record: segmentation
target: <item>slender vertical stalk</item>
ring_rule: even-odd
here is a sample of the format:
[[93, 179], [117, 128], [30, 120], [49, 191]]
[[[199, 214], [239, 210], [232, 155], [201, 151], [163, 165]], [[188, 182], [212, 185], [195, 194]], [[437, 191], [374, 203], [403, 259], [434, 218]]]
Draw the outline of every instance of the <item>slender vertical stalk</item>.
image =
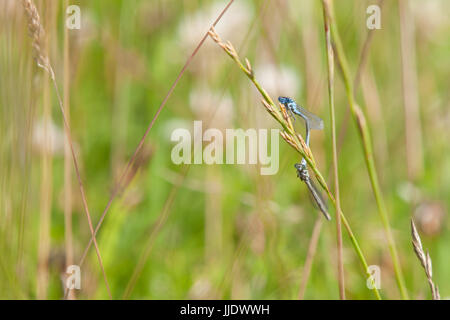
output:
[[[50, 86], [50, 78], [46, 73], [43, 79], [43, 114], [42, 118], [43, 128], [43, 137], [41, 155], [41, 175], [40, 202], [39, 231], [38, 262], [37, 289], [37, 298], [41, 300], [47, 298], [49, 274], [48, 269], [48, 263], [50, 252], [50, 234], [51, 214], [52, 192], [52, 145], [50, 127], [52, 120], [51, 109]], [[44, 45], [46, 52], [50, 52], [49, 47], [49, 41], [51, 37], [52, 25], [52, 14], [53, 16], [52, 4], [46, 7], [44, 19], [48, 26], [48, 32], [44, 38]]]
[[320, 236], [321, 229], [324, 221], [321, 213], [317, 218], [315, 223], [309, 244], [306, 258], [302, 273], [302, 282], [301, 282], [298, 294], [298, 299], [303, 301], [311, 269], [315, 254], [317, 246]]
[[359, 106], [355, 101], [353, 85], [351, 78], [348, 64], [340, 38], [333, 12], [328, 2], [324, 0], [323, 5], [330, 22], [331, 32], [335, 45], [335, 54], [340, 63], [349, 106], [355, 122], [358, 127], [363, 148], [368, 172], [381, 219], [387, 238], [389, 250], [392, 258], [398, 286], [403, 299], [408, 299], [408, 294], [406, 290], [405, 283], [391, 229], [387, 211], [378, 181], [377, 173], [374, 161], [370, 134], [364, 114]]
[[406, 159], [408, 178], [413, 181], [422, 175], [423, 171], [423, 147], [422, 128], [420, 120], [420, 109], [417, 86], [418, 80], [416, 62], [415, 37], [415, 27], [410, 8], [410, 1], [398, 0], [400, 23], [400, 33], [402, 76], [402, 88], [404, 108]]
[[39, 219], [39, 235], [38, 258], [37, 294], [37, 298], [41, 300], [47, 298], [48, 272], [48, 262], [50, 250], [50, 229], [52, 192], [52, 165], [51, 146], [49, 128], [51, 122], [49, 77], [46, 75], [43, 79], [43, 137], [41, 155], [41, 179], [40, 196]]
[[[323, 10], [324, 18], [325, 40], [326, 44], [327, 56], [328, 78], [328, 85], [329, 105], [331, 124], [332, 145], [334, 180], [334, 190], [336, 202], [336, 225], [337, 237], [338, 271], [339, 293], [341, 300], [345, 300], [345, 289], [344, 272], [343, 259], [342, 238], [341, 217], [342, 213], [341, 209], [338, 172], [338, 165], [336, 141], [336, 127], [334, 101], [334, 55], [331, 42], [330, 25], [325, 10]], [[323, 0], [323, 2], [327, 2], [327, 0]]]
[[223, 225], [222, 227], [223, 216], [221, 202], [222, 201], [220, 189], [221, 189], [221, 181], [220, 170], [215, 170], [215, 167], [212, 166], [206, 169], [205, 185], [214, 185], [214, 192], [207, 192], [205, 195], [205, 218], [204, 228], [205, 250], [205, 261], [211, 264], [219, 261], [223, 253], [222, 249], [223, 247]]
[[[72, 171], [71, 156], [69, 143], [66, 136], [65, 138], [64, 147], [64, 213], [65, 235], [66, 268], [73, 263], [73, 245], [72, 222], [72, 181], [71, 177]], [[69, 35], [68, 28], [64, 27], [63, 48], [63, 66], [64, 70], [63, 75], [63, 105], [66, 115], [66, 119], [69, 126], [70, 126], [70, 66], [69, 43]], [[75, 299], [74, 291], [70, 289], [68, 299]], [[69, 0], [65, 0], [63, 4], [63, 10], [69, 6]], [[63, 13], [63, 24], [65, 21], [65, 16]]]
[[[388, 159], [388, 141], [386, 129], [386, 123], [382, 108], [379, 94], [372, 70], [366, 70], [368, 71], [361, 76], [361, 86], [363, 98], [366, 105], [367, 112], [373, 126], [377, 128], [377, 133], [374, 139], [374, 155], [379, 167], [385, 167]], [[383, 184], [383, 178], [381, 175], [380, 179], [381, 184]]]
[[46, 51], [42, 44], [42, 37], [44, 33], [44, 30], [40, 22], [40, 17], [34, 2], [33, 0], [22, 0], [22, 2], [28, 22], [28, 27], [32, 43], [34, 58], [38, 66], [46, 71], [49, 76], [57, 98], [59, 108], [62, 115], [65, 131], [70, 148], [74, 167], [77, 178], [84, 209], [86, 215], [96, 251], [97, 257], [110, 298], [112, 299], [108, 281], [106, 275], [103, 265], [102, 259], [94, 233], [91, 216], [89, 210], [85, 192], [79, 168], [78, 161], [76, 157], [70, 130], [59, 89], [56, 79], [55, 74]]

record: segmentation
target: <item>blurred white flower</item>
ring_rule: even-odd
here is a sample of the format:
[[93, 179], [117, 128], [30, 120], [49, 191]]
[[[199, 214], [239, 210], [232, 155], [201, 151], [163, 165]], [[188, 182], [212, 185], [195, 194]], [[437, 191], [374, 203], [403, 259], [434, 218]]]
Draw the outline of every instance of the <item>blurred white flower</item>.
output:
[[427, 236], [434, 236], [438, 235], [444, 226], [444, 221], [446, 217], [446, 211], [443, 204], [439, 202], [433, 201], [427, 201], [419, 204], [414, 212], [414, 217], [415, 221], [419, 228], [422, 233]]
[[[179, 26], [179, 35], [181, 43], [184, 47], [190, 48], [194, 48], [198, 43], [201, 38], [209, 28], [211, 24], [225, 7], [229, 1], [215, 1], [207, 6], [199, 8], [194, 14], [186, 16]], [[243, 30], [247, 30], [250, 23], [250, 19], [252, 14], [252, 8], [245, 2], [239, 1], [232, 4], [215, 28], [222, 38], [232, 41], [234, 43], [240, 43], [245, 35]], [[209, 45], [214, 46], [216, 45], [209, 42], [208, 42]]]
[[[208, 30], [212, 23], [226, 6], [227, 1], [219, 1], [200, 8], [194, 13], [185, 17], [179, 26], [179, 42], [186, 55], [191, 53]], [[251, 7], [245, 2], [240, 1], [232, 4], [215, 28], [221, 37], [225, 40], [229, 40], [237, 46], [241, 44], [250, 25], [252, 13]], [[209, 76], [214, 79], [214, 74], [220, 70], [217, 65], [228, 61], [226, 55], [223, 55], [221, 59], [217, 57], [221, 49], [211, 40], [207, 39], [203, 45], [198, 55], [198, 58], [193, 60], [189, 69], [189, 72], [200, 73], [202, 77]]]
[[64, 145], [64, 134], [63, 130], [58, 127], [55, 123], [51, 121], [45, 127], [45, 122], [42, 118], [35, 123], [33, 130], [32, 139], [33, 147], [39, 152], [47, 152], [54, 155], [60, 155], [63, 153]]
[[256, 78], [272, 98], [276, 99], [280, 96], [287, 96], [291, 97], [295, 99], [298, 95], [301, 81], [294, 69], [284, 65], [277, 67], [276, 65], [269, 63], [259, 65], [255, 69], [255, 74]]
[[397, 187], [397, 193], [405, 202], [412, 203], [419, 201], [422, 197], [422, 193], [420, 189], [416, 187], [413, 183], [407, 181], [402, 183]]
[[445, 31], [449, 25], [448, 14], [450, 7], [447, 1], [429, 1], [415, 0], [410, 2], [411, 4], [411, 10], [414, 16], [417, 21], [419, 28], [419, 32], [422, 28], [423, 32], [424, 30], [423, 35], [430, 37], [434, 37], [436, 32], [440, 30]]

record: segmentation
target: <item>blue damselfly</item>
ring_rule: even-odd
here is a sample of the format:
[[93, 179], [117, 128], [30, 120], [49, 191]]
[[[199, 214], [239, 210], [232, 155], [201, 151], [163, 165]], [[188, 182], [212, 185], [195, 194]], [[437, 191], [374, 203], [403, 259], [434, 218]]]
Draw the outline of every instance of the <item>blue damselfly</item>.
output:
[[[292, 99], [287, 97], [279, 97], [278, 101], [285, 106], [287, 112], [295, 119], [295, 115], [297, 115], [304, 119], [305, 123], [306, 131], [305, 143], [309, 148], [310, 138], [310, 130], [323, 130], [324, 127], [323, 120], [319, 117], [303, 108], [299, 105]], [[326, 204], [309, 175], [306, 161], [303, 157], [300, 164], [295, 164], [295, 168], [297, 169], [297, 175], [301, 180], [305, 182], [311, 194], [318, 206], [320, 210], [323, 214], [327, 220], [332, 220], [327, 210]]]

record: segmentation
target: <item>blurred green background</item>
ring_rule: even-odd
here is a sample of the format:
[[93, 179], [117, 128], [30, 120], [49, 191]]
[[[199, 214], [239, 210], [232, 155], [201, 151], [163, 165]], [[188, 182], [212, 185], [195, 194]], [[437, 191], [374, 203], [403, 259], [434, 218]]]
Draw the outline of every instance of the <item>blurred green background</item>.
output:
[[[306, 280], [304, 299], [338, 299], [335, 219], [326, 223], [314, 207], [304, 184], [297, 178], [294, 166], [300, 157], [280, 138], [280, 168], [275, 176], [260, 176], [259, 165], [205, 165], [179, 166], [172, 163], [170, 135], [175, 128], [192, 128], [194, 120], [202, 120], [206, 128], [279, 128], [262, 106], [257, 91], [228, 56], [209, 37], [182, 77], [154, 125], [118, 197], [114, 200], [97, 237], [113, 299], [297, 299]], [[64, 26], [67, 1], [35, 1], [48, 39], [48, 50], [60, 90], [69, 98], [71, 128], [93, 224], [97, 223], [120, 176], [163, 99], [188, 57], [227, 2], [186, 0], [69, 1], [81, 8], [81, 30], [68, 30], [65, 44]], [[443, 298], [450, 296], [450, 236], [447, 216], [450, 203], [450, 100], [450, 37], [449, 2], [445, 0], [382, 2], [381, 29], [374, 31], [355, 94], [368, 119], [374, 147], [374, 155], [410, 298], [427, 300], [431, 297], [424, 272], [411, 246], [410, 220], [413, 216], [433, 262], [433, 276]], [[91, 236], [70, 156], [65, 156], [63, 124], [55, 93], [45, 73], [34, 64], [25, 14], [20, 1], [0, 0], [0, 299], [62, 299], [65, 265], [77, 264]], [[279, 95], [289, 96], [324, 119], [325, 131], [313, 131], [311, 145], [321, 172], [332, 187], [332, 159], [324, 33], [321, 2], [310, 0], [236, 0], [217, 25], [218, 35], [234, 44], [241, 57], [248, 57], [258, 79], [274, 99]], [[342, 207], [370, 265], [381, 267], [381, 295], [387, 299], [400, 299], [386, 240], [369, 180], [357, 129], [349, 114], [344, 87], [336, 65], [336, 100], [341, 198]], [[340, 32], [353, 76], [358, 69], [368, 32], [366, 8], [379, 2], [340, 0], [334, 4]], [[373, 299], [362, 268], [343, 229], [346, 293], [348, 299]], [[72, 298], [102, 299], [109, 298], [93, 246], [82, 268], [82, 288], [72, 293]], [[314, 227], [321, 230], [309, 277], [305, 276], [305, 263]], [[68, 52], [69, 73], [64, 67], [64, 51]]]

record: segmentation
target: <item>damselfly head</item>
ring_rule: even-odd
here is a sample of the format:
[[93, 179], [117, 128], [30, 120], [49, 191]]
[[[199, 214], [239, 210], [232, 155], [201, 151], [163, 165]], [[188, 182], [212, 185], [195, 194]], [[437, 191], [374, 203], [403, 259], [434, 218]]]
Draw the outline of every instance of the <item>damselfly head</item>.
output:
[[291, 98], [287, 97], [280, 96], [279, 98], [278, 96], [278, 101], [282, 104], [286, 104], [294, 101]]

